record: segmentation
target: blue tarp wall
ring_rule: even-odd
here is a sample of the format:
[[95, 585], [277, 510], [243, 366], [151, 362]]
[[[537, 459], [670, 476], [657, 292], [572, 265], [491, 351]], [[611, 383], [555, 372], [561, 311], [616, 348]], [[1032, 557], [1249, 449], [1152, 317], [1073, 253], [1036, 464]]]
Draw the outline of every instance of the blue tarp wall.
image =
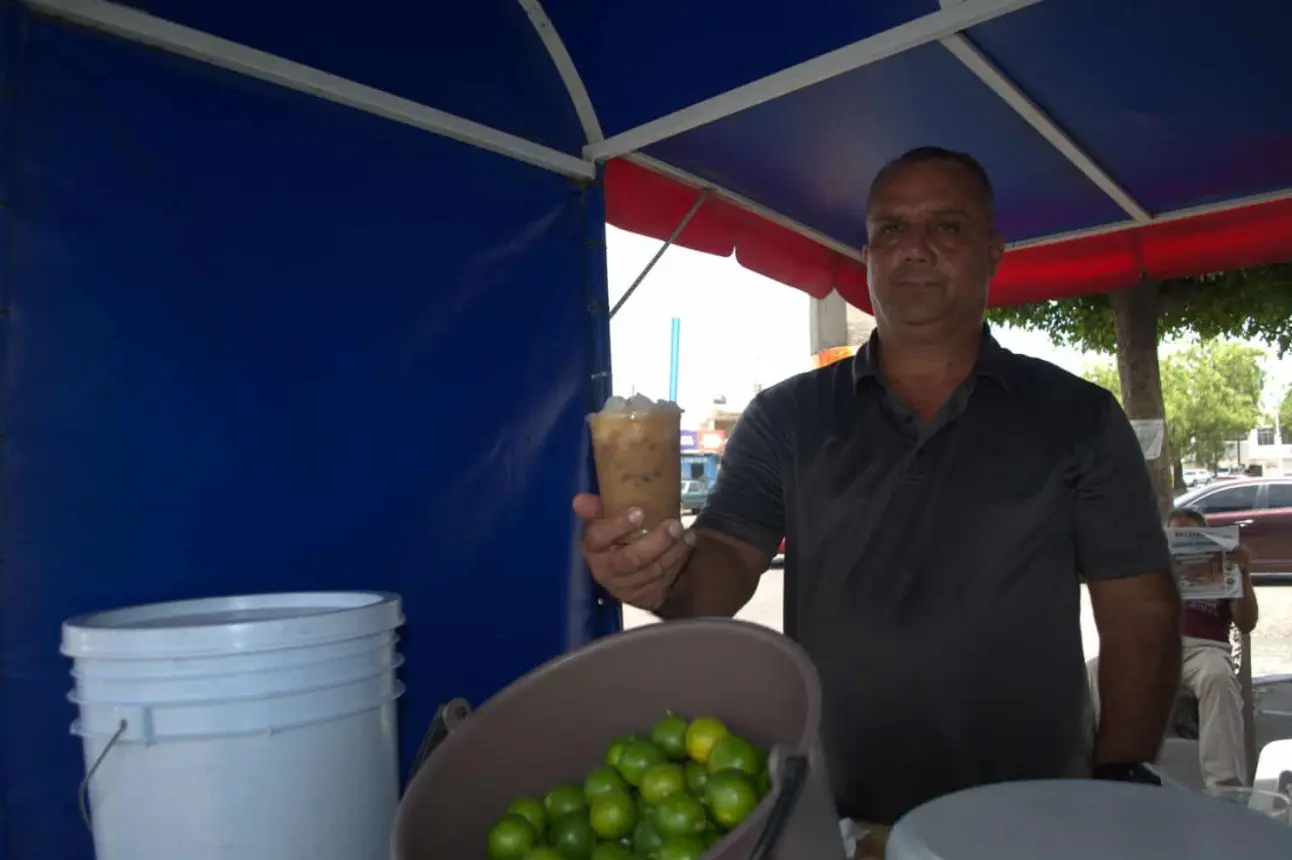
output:
[[[83, 766], [79, 740], [70, 736], [69, 663], [58, 653], [60, 622], [71, 615], [114, 606], [218, 594], [306, 589], [389, 589], [405, 597], [406, 696], [401, 711], [405, 767], [438, 702], [461, 694], [476, 702], [538, 662], [593, 634], [595, 602], [576, 559], [568, 499], [587, 477], [582, 419], [608, 368], [601, 191], [475, 148], [162, 53], [31, 16], [20, 6], [0, 4], [0, 286], [4, 430], [0, 768], [4, 781], [0, 859], [90, 858], [90, 840], [75, 806]], [[568, 141], [580, 133], [567, 94], [535, 39], [539, 62], [513, 57], [524, 86], [491, 90], [485, 108], [527, 121], [538, 139]], [[461, 62], [445, 39], [435, 62]]]

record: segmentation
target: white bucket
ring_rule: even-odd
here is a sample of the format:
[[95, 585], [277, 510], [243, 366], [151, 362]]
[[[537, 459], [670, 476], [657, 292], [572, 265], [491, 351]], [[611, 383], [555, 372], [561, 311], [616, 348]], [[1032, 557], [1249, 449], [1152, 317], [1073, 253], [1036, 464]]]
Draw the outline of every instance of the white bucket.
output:
[[398, 759], [395, 702], [404, 689], [394, 675], [402, 659], [395, 651], [396, 630], [403, 622], [400, 599], [390, 593], [277, 594], [204, 599], [119, 609], [74, 618], [64, 623], [62, 652], [73, 659], [76, 684], [69, 697], [81, 710], [71, 731], [83, 739], [89, 810], [97, 860], [290, 860], [386, 860], [398, 798]]

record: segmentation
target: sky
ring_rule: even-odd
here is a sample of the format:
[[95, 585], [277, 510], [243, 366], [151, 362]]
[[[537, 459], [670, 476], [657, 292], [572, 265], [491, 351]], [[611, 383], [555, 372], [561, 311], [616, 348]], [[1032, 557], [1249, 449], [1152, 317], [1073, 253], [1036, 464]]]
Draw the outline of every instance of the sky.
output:
[[[730, 408], [741, 408], [755, 391], [755, 383], [767, 386], [810, 368], [809, 316], [810, 300], [806, 294], [744, 269], [733, 257], [725, 258], [671, 246], [611, 322], [612, 370], [615, 392], [625, 396], [638, 392], [654, 398], [668, 397], [671, 319], [680, 318], [679, 404], [692, 415], [707, 413], [716, 395], [726, 397]], [[613, 307], [663, 243], [607, 226], [607, 250], [610, 300]], [[1007, 349], [1047, 360], [1078, 374], [1098, 356], [1055, 346], [1043, 333], [996, 327], [993, 333]], [[1266, 396], [1272, 401], [1292, 383], [1292, 360], [1270, 361], [1271, 386]], [[1164, 353], [1180, 345], [1166, 344]]]

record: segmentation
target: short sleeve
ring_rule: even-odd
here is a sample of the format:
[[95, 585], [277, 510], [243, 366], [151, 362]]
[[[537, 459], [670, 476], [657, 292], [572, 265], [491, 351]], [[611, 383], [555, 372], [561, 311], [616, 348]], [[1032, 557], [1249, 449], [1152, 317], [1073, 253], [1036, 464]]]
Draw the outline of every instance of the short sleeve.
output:
[[1090, 440], [1082, 446], [1076, 484], [1075, 537], [1078, 565], [1083, 577], [1091, 581], [1116, 579], [1170, 570], [1170, 556], [1146, 462], [1137, 436], [1122, 408], [1111, 395], [1105, 395], [1101, 417]]
[[696, 526], [716, 531], [769, 554], [775, 553], [785, 533], [784, 477], [782, 473], [787, 435], [783, 429], [788, 416], [783, 415], [783, 403], [769, 399], [770, 392], [762, 392], [753, 399], [736, 423], [722, 456], [716, 481], [696, 522]]

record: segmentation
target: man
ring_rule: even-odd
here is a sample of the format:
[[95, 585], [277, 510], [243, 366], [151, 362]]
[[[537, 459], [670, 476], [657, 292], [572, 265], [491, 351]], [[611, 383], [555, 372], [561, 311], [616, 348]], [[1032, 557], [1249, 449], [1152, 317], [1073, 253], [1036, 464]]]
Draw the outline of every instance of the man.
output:
[[1004, 780], [1090, 774], [1092, 731], [1079, 622], [1080, 580], [1088, 582], [1104, 651], [1103, 725], [1092, 750], [1097, 775], [1133, 777], [1156, 754], [1179, 681], [1180, 603], [1143, 456], [1130, 424], [1110, 394], [1047, 363], [1010, 354], [983, 327], [989, 283], [1003, 254], [988, 177], [972, 157], [927, 147], [907, 153], [880, 171], [869, 193], [865, 257], [877, 331], [856, 358], [801, 375], [761, 392], [747, 408], [728, 443], [718, 480], [693, 531], [669, 521], [634, 541], [640, 512], [603, 519], [596, 496], [577, 496], [573, 508], [587, 522], [582, 549], [594, 577], [614, 597], [667, 618], [733, 615], [751, 597], [783, 534], [786, 538], [785, 626], [817, 663], [824, 689], [824, 740], [840, 814], [885, 825], [924, 801], [964, 787]]
[[[1192, 600], [1184, 602], [1181, 686], [1198, 701], [1199, 765], [1207, 787], [1246, 785], [1249, 778], [1242, 710], [1242, 695], [1233, 669], [1230, 624], [1244, 634], [1250, 634], [1259, 620], [1259, 607], [1250, 575], [1250, 562], [1248, 552], [1241, 546], [1230, 557], [1239, 563], [1242, 579], [1242, 596], [1228, 600]], [[1171, 528], [1204, 528], [1208, 525], [1203, 514], [1191, 507], [1173, 510], [1166, 524]], [[1099, 673], [1097, 657], [1087, 665], [1093, 688]], [[1099, 703], [1096, 695], [1094, 705], [1098, 714]]]

